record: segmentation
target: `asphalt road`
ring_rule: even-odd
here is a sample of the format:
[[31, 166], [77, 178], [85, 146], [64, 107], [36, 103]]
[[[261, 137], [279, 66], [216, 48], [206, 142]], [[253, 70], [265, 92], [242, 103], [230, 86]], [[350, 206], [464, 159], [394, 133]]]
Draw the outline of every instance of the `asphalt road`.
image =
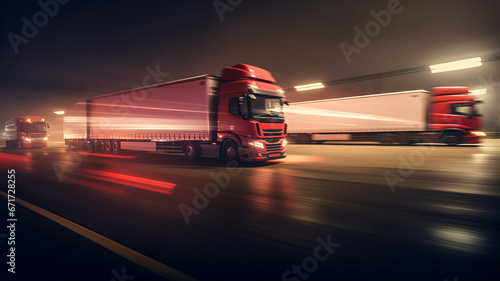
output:
[[[387, 146], [362, 144], [289, 145], [287, 159], [230, 166], [214, 160], [186, 161], [183, 156], [151, 153], [125, 153], [118, 156], [69, 152], [58, 143], [43, 149], [0, 150], [2, 184], [0, 206], [2, 217], [0, 232], [0, 264], [2, 280], [295, 280], [500, 280], [500, 172], [500, 140], [487, 140], [481, 146]], [[10, 217], [6, 198], [8, 169], [15, 169], [15, 215]], [[8, 272], [11, 252], [10, 240], [15, 240], [15, 273]], [[9, 218], [15, 218], [15, 239], [10, 239]]]

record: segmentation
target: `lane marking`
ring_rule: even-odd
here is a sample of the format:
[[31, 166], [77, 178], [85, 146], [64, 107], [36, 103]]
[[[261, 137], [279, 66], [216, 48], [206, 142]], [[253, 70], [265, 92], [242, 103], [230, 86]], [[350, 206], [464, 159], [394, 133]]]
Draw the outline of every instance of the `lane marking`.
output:
[[[118, 243], [101, 235], [75, 223], [27, 202], [16, 197], [16, 203], [25, 207], [59, 224], [79, 234], [92, 241], [125, 258], [147, 269], [163, 278], [170, 280], [196, 280], [196, 279], [173, 268], [159, 262], [140, 253]], [[0, 192], [3, 197], [8, 198], [7, 194], [1, 191]]]

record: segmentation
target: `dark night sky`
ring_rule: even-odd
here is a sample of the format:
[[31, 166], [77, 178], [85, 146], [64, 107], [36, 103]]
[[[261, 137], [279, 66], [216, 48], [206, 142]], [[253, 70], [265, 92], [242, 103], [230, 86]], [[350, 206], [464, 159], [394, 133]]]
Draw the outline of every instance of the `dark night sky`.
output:
[[[282, 87], [287, 88], [297, 85], [432, 64], [477, 56], [499, 55], [500, 51], [499, 21], [500, 2], [495, 0], [472, 1], [458, 0], [401, 0], [402, 12], [392, 16], [391, 20], [360, 54], [352, 55], [352, 63], [347, 63], [338, 45], [342, 42], [353, 44], [355, 26], [363, 28], [372, 18], [369, 11], [387, 9], [388, 0], [342, 1], [257, 1], [244, 0], [230, 12], [225, 12], [222, 23], [211, 1], [73, 1], [59, 7], [58, 13], [47, 22], [28, 43], [19, 45], [19, 53], [15, 54], [7, 35], [11, 32], [21, 35], [22, 17], [33, 20], [33, 15], [42, 9], [35, 1], [1, 1], [0, 13], [0, 25], [2, 37], [0, 48], [1, 73], [0, 80], [1, 106], [0, 121], [23, 115], [42, 115], [55, 121], [53, 111], [63, 109], [77, 102], [96, 95], [127, 89], [141, 84], [142, 79], [147, 73], [144, 67], [160, 65], [161, 71], [170, 73], [167, 81], [206, 73], [219, 75], [222, 68], [242, 62], [269, 69]], [[409, 90], [418, 88], [429, 89], [434, 86], [457, 85], [485, 88], [480, 78], [491, 76], [494, 81], [500, 81], [499, 61], [485, 63], [483, 67], [441, 74], [422, 73], [332, 87], [317, 92], [288, 93], [292, 101], [385, 91]], [[487, 110], [492, 112], [487, 123], [494, 128], [497, 121], [499, 85], [494, 95], [488, 98]]]

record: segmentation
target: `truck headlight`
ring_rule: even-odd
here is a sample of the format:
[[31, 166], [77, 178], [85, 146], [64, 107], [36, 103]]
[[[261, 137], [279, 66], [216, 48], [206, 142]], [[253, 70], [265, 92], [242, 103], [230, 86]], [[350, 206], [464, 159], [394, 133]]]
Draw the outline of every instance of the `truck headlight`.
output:
[[42, 140], [47, 141], [48, 139], [48, 137], [46, 137]]
[[485, 137], [486, 135], [487, 134], [481, 131], [471, 131], [471, 134], [475, 135], [473, 136], [481, 137]]
[[287, 140], [285, 139], [283, 139], [282, 146], [286, 146], [287, 144]]
[[26, 138], [23, 140], [30, 142], [32, 140], [30, 138]]
[[259, 148], [264, 148], [264, 144], [262, 142], [258, 141], [253, 141], [255, 142], [251, 143], [252, 144], [256, 147]]

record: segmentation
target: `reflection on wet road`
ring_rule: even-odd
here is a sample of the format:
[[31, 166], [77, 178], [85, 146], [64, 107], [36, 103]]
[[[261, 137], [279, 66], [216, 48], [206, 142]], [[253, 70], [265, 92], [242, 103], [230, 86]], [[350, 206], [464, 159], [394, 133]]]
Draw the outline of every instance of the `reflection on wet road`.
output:
[[[500, 196], [499, 174], [500, 154], [500, 140], [487, 140], [483, 145], [470, 147], [420, 146], [389, 146], [348, 144], [288, 145], [288, 158], [262, 163], [243, 163], [231, 170], [223, 163], [214, 160], [186, 161], [183, 156], [149, 153], [127, 153], [120, 155], [96, 155], [66, 151], [65, 147], [54, 145], [46, 149], [5, 150], [0, 151], [2, 174], [9, 168], [16, 168], [17, 197], [137, 252], [157, 262], [200, 280], [454, 280], [495, 280], [499, 278]], [[128, 274], [137, 276], [137, 280], [162, 280], [157, 272], [106, 249], [63, 226], [20, 206], [19, 218], [23, 223], [18, 229], [20, 277], [32, 278], [42, 275], [77, 280], [112, 279], [111, 270], [125, 267]], [[327, 247], [336, 244], [335, 251]]]

